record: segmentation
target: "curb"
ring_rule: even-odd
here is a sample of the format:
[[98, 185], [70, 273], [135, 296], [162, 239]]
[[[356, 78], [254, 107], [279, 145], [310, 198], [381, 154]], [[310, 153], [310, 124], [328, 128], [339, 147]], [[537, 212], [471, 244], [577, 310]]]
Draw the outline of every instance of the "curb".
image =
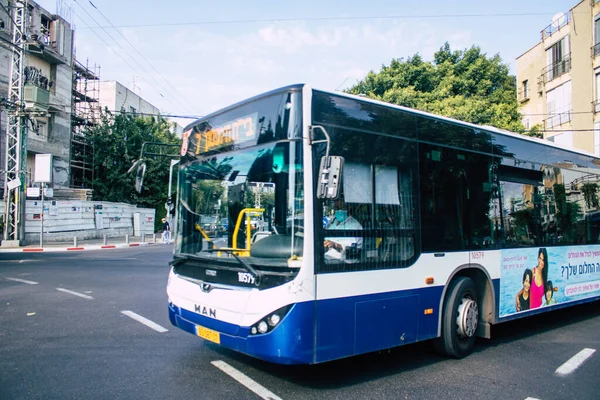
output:
[[37, 253], [44, 252], [77, 251], [101, 250], [110, 249], [138, 247], [142, 246], [151, 245], [155, 243], [145, 243], [137, 243], [110, 245], [94, 245], [74, 247], [43, 247], [45, 248], [29, 247], [22, 248], [20, 247], [14, 248], [0, 249], [0, 253], [29, 252], [33, 252]]

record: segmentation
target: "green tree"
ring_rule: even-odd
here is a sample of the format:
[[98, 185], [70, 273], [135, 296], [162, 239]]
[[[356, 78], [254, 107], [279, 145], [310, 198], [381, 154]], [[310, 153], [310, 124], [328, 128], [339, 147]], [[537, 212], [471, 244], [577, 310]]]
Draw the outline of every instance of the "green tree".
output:
[[[147, 167], [142, 192], [137, 194], [134, 187], [135, 175], [127, 172], [133, 162], [139, 158], [143, 142], [157, 142], [171, 144], [179, 144], [180, 140], [171, 130], [171, 123], [161, 117], [146, 117], [131, 115], [113, 115], [106, 110], [101, 116], [101, 121], [98, 125], [91, 127], [86, 131], [85, 136], [94, 149], [94, 157], [93, 162], [94, 178], [90, 185], [93, 189], [93, 199], [101, 201], [123, 202], [149, 208], [156, 208], [156, 228], [159, 228], [161, 218], [167, 214], [164, 205], [167, 197], [170, 162], [171, 157], [151, 156], [145, 158]], [[157, 147], [156, 150], [146, 147], [151, 153], [177, 154], [176, 147], [166, 151]]]
[[481, 125], [489, 125], [516, 132], [525, 132], [518, 109], [515, 77], [510, 75], [508, 66], [503, 63], [499, 55], [488, 58], [477, 45], [462, 51], [452, 51], [446, 42], [435, 55], [433, 62], [425, 62], [419, 54], [406, 58], [393, 59], [389, 66], [383, 66], [379, 72], [369, 72], [366, 77], [348, 90], [350, 93], [363, 95], [380, 100], [429, 112]]

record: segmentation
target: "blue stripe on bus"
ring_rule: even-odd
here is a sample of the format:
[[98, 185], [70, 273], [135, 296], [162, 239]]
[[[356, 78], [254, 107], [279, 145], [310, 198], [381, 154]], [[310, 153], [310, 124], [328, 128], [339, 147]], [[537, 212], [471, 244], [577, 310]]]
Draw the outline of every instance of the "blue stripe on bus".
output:
[[197, 325], [220, 332], [220, 345], [248, 355], [279, 364], [313, 364], [314, 350], [314, 318], [314, 301], [295, 304], [274, 330], [266, 334], [250, 335], [250, 327], [242, 327], [203, 316], [175, 306], [169, 306], [169, 317], [172, 324], [183, 330], [195, 335]]
[[[264, 335], [249, 335], [250, 328], [222, 322], [175, 306], [169, 306], [169, 316], [172, 324], [192, 334], [196, 334], [196, 324], [220, 332], [221, 345], [254, 357], [282, 364], [312, 364], [397, 346], [437, 337], [438, 309], [443, 287], [427, 288], [307, 302], [295, 304], [274, 330]], [[425, 309], [433, 309], [432, 314], [425, 314]], [[315, 333], [317, 342], [316, 347], [314, 343]], [[316, 333], [314, 327], [317, 323]]]
[[[266, 334], [250, 335], [250, 327], [243, 327], [214, 319], [174, 306], [169, 305], [169, 317], [172, 324], [195, 335], [197, 325], [220, 332], [221, 345], [250, 356], [280, 364], [313, 364], [398, 346], [437, 337], [441, 298], [444, 286], [417, 289], [306, 302], [295, 304], [274, 330]], [[501, 318], [498, 323], [573, 305], [598, 300], [597, 297], [542, 308]], [[493, 279], [494, 293], [499, 294], [500, 279]], [[499, 310], [499, 295], [496, 295], [495, 310]], [[427, 309], [432, 309], [432, 313], [426, 314]]]
[[[322, 362], [398, 346], [437, 337], [440, 298], [444, 287], [434, 287], [349, 297], [317, 301], [317, 337], [316, 362]], [[426, 309], [432, 309], [432, 313], [426, 314]]]

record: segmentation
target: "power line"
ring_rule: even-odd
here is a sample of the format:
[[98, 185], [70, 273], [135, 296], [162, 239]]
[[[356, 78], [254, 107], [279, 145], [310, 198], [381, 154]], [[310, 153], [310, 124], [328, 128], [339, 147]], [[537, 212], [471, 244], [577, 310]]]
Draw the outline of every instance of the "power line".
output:
[[574, 132], [595, 132], [598, 130], [594, 129], [560, 129], [556, 130], [548, 129], [541, 129], [539, 130], [527, 130], [522, 132], [526, 132]]
[[[124, 28], [161, 27], [176, 26], [182, 26], [205, 25], [228, 24], [265, 23], [282, 22], [302, 22], [325, 21], [354, 20], [362, 20], [385, 19], [391, 20], [396, 19], [427, 19], [450, 18], [462, 18], [519, 17], [544, 16], [554, 15], [554, 13], [479, 13], [475, 14], [448, 14], [426, 15], [405, 15], [363, 16], [325, 17], [287, 18], [260, 19], [210, 21], [210, 20], [190, 22], [166, 23], [143, 24], [135, 25], [120, 25], [116, 27]], [[94, 28], [101, 28], [101, 25]]]
[[523, 116], [535, 116], [554, 115], [573, 114], [585, 114], [596, 113], [593, 111], [588, 111], [572, 112], [566, 111], [568, 112], [563, 112], [543, 113], [534, 113], [520, 114]]
[[[127, 43], [140, 55], [145, 62], [149, 64], [168, 85], [173, 88], [182, 99], [186, 98], [182, 93], [178, 91], [176, 87], [168, 81], [142, 53], [130, 42], [124, 34], [119, 31], [109, 19], [99, 10], [97, 6], [93, 4], [90, 0], [87, 0], [90, 4], [119, 34], [120, 36], [124, 38]], [[190, 104], [185, 104], [187, 108]], [[191, 107], [187, 109], [191, 111]], [[173, 93], [170, 94], [173, 95]]]
[[[140, 67], [160, 86], [163, 86], [154, 78], [130, 55], [127, 52], [114, 38], [105, 30], [107, 29], [102, 28], [107, 35], [117, 44], [122, 51], [126, 54]], [[93, 31], [95, 35], [99, 37], [109, 48], [113, 48], [101, 35], [97, 33], [95, 29], [92, 29], [90, 25], [76, 12], [71, 8], [71, 11], [86, 25]], [[88, 11], [84, 8], [75, 0], [72, 0], [97, 24], [99, 23], [90, 15]], [[130, 64], [126, 59], [119, 54], [120, 53], [114, 52], [134, 71], [138, 70]], [[152, 85], [151, 85], [160, 96], [165, 97]], [[140, 74], [145, 81], [143, 74]], [[60, 0], [61, 2], [64, 0]]]

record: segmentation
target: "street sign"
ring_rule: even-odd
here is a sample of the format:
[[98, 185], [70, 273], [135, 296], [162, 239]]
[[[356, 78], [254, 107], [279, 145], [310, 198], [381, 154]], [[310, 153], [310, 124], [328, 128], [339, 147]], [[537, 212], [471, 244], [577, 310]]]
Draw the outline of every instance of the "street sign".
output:
[[9, 190], [13, 190], [21, 185], [20, 179], [17, 178], [17, 179], [12, 180], [7, 182], [7, 186]]
[[34, 197], [36, 198], [40, 196], [40, 188], [38, 187], [28, 187], [26, 190], [26, 196], [29, 197]]

